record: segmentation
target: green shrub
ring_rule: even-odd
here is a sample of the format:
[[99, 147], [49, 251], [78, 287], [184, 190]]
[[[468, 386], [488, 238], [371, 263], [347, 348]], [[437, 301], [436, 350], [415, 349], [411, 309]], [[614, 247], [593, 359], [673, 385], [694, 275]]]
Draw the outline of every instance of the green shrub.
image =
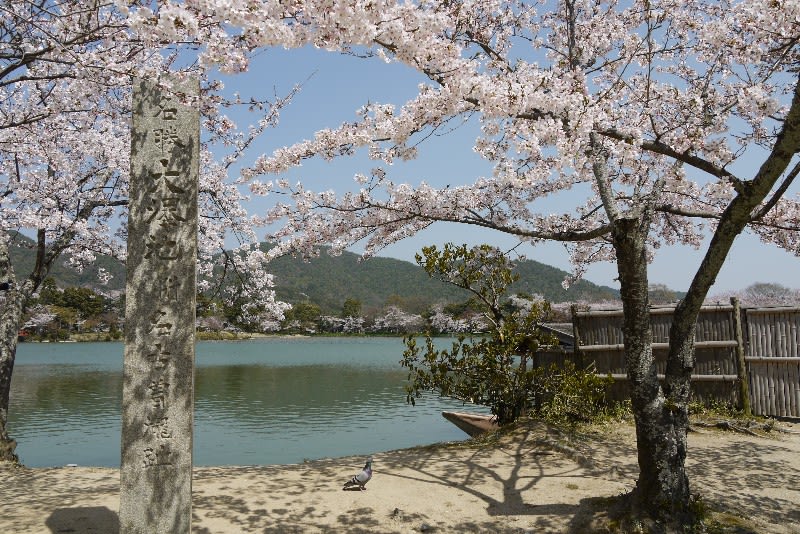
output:
[[531, 299], [522, 307], [510, 303], [505, 296], [507, 289], [518, 277], [512, 274], [512, 265], [500, 251], [487, 245], [470, 248], [447, 244], [441, 252], [435, 247], [423, 248], [423, 257], [417, 254], [417, 262], [431, 275], [469, 291], [474, 295], [474, 306], [484, 314], [490, 327], [484, 335], [471, 338], [462, 335], [447, 348], [438, 348], [429, 334], [422, 347], [414, 336], [403, 339], [406, 347], [400, 364], [408, 369], [407, 402], [413, 404], [423, 391], [436, 391], [441, 395], [488, 407], [501, 425], [532, 413], [553, 422], [573, 422], [591, 420], [604, 410], [606, 391], [611, 377], [596, 376], [594, 367], [579, 369], [570, 361], [544, 368], [535, 365], [536, 352], [557, 345], [557, 339], [540, 328], [541, 322], [549, 313], [549, 303]]
[[561, 365], [554, 364], [547, 368], [540, 368], [539, 376], [534, 385], [537, 391], [537, 401], [534, 414], [549, 422], [559, 424], [596, 421], [599, 417], [606, 415], [608, 406], [606, 395], [608, 388], [614, 381], [611, 377], [596, 374], [594, 364], [582, 370], [570, 361], [566, 361]]

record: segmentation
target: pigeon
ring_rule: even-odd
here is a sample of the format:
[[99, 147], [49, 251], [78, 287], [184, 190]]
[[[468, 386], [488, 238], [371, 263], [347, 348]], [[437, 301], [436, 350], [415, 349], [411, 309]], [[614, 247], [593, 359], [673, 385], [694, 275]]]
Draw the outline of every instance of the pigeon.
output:
[[365, 484], [372, 478], [372, 457], [368, 457], [365, 465], [361, 472], [353, 476], [350, 480], [346, 482], [343, 488], [344, 490], [358, 486], [360, 491], [366, 490]]

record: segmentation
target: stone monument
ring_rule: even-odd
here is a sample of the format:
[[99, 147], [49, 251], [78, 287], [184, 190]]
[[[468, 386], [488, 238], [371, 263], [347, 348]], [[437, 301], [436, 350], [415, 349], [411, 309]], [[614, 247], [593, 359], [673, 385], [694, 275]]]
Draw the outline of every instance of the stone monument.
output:
[[199, 141], [199, 114], [197, 104], [187, 104], [199, 94], [199, 81], [169, 77], [161, 81], [140, 79], [134, 80], [129, 206], [121, 458], [120, 513], [120, 533], [125, 534], [188, 534], [191, 529], [192, 453], [193, 439], [193, 377], [194, 373]]

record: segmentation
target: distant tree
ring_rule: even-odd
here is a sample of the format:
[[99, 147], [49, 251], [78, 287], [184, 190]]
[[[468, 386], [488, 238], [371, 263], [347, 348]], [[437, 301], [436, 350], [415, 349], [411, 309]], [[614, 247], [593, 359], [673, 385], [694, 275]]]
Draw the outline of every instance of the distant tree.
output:
[[96, 329], [101, 332], [107, 331], [110, 335], [112, 339], [118, 339], [121, 335], [120, 326], [121, 322], [120, 315], [116, 310], [108, 309], [98, 317], [98, 321]]
[[446, 312], [444, 306], [439, 305], [434, 308], [428, 320], [433, 334], [444, 333], [464, 333], [469, 332], [469, 321], [457, 318]]
[[320, 316], [320, 306], [309, 302], [303, 302], [294, 305], [291, 316], [293, 318], [301, 321], [305, 323], [312, 323], [317, 321]]
[[402, 308], [403, 302], [403, 297], [397, 294], [390, 294], [386, 299], [384, 305], [387, 308], [394, 306], [395, 307]]
[[321, 315], [318, 321], [320, 332], [352, 334], [359, 334], [364, 332], [365, 317], [357, 316], [338, 317], [326, 315]]
[[668, 304], [675, 303], [678, 299], [677, 293], [664, 284], [650, 284], [648, 288], [649, 300], [651, 304]]
[[62, 293], [61, 302], [62, 306], [75, 309], [82, 317], [87, 318], [96, 316], [102, 313], [104, 308], [104, 298], [89, 288], [66, 287]]
[[316, 331], [321, 315], [321, 307], [308, 301], [294, 304], [292, 308], [285, 312], [285, 318], [282, 324], [285, 329], [292, 330], [307, 330]]
[[45, 327], [46, 333], [49, 338], [53, 340], [68, 339], [70, 332], [75, 329], [77, 323], [81, 317], [79, 313], [75, 308], [54, 305], [49, 307], [52, 313], [55, 314], [55, 319]]
[[320, 332], [335, 333], [343, 332], [344, 322], [345, 324], [346, 319], [341, 318], [327, 315], [321, 315], [318, 322]]
[[[38, 305], [47, 307], [52, 310], [64, 310], [58, 314], [63, 318], [75, 316], [73, 320], [64, 319], [65, 323], [60, 326], [68, 331], [77, 321], [97, 318], [107, 311], [107, 299], [89, 288], [73, 287], [68, 287], [62, 290], [58, 288], [53, 278], [47, 278], [43, 282], [39, 292]], [[113, 307], [113, 302], [108, 304]]]
[[48, 325], [56, 320], [56, 314], [51, 310], [49, 306], [39, 304], [33, 307], [29, 310], [28, 315], [22, 327], [27, 330], [33, 330], [38, 335], [42, 335]]
[[544, 307], [544, 313], [543, 320], [550, 320], [552, 316], [552, 308], [548, 301], [541, 295], [531, 295], [525, 292], [514, 294], [509, 296], [507, 301], [504, 302], [503, 309], [509, 313], [518, 312], [529, 312], [533, 307], [538, 305]]
[[38, 303], [46, 305], [62, 305], [62, 291], [57, 286], [56, 282], [52, 277], [48, 277], [42, 282], [39, 294]]
[[361, 317], [362, 304], [360, 300], [349, 298], [344, 301], [342, 308], [341, 317], [345, 318], [352, 317]]
[[773, 283], [757, 282], [743, 289], [726, 291], [720, 292], [710, 296], [706, 299], [706, 303], [713, 304], [727, 303], [730, 298], [737, 298], [742, 306], [749, 307], [794, 306], [800, 304], [800, 290], [787, 287], [777, 283]]
[[365, 321], [364, 317], [349, 316], [344, 319], [344, 323], [342, 326], [342, 332], [352, 334], [358, 334], [364, 332], [364, 327]]
[[482, 314], [481, 309], [481, 304], [473, 297], [461, 302], [445, 304], [441, 309], [443, 313], [459, 319], [464, 319], [468, 321]]
[[483, 332], [487, 330], [489, 326], [484, 316], [480, 311], [473, 299], [465, 303], [450, 305], [434, 305], [426, 316], [431, 329], [432, 333], [472, 333]]
[[196, 311], [198, 317], [204, 317], [213, 315], [220, 312], [223, 307], [220, 302], [202, 293], [198, 293], [196, 297]]
[[777, 283], [768, 283], [758, 282], [747, 287], [742, 293], [742, 300], [749, 305], [784, 305], [796, 303], [800, 300], [800, 291], [787, 287]]
[[376, 317], [371, 330], [376, 332], [387, 333], [402, 334], [422, 331], [425, 326], [425, 322], [422, 316], [408, 313], [396, 306], [390, 306], [385, 309], [383, 314]]
[[221, 317], [213, 316], [206, 316], [198, 319], [198, 327], [204, 330], [214, 332], [218, 332], [224, 329], [224, 322]]

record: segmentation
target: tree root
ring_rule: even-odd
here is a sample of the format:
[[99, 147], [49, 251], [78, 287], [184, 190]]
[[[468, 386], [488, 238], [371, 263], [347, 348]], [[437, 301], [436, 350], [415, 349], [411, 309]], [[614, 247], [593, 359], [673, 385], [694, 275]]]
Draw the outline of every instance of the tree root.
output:
[[718, 420], [713, 422], [703, 421], [696, 421], [690, 424], [689, 430], [695, 430], [691, 427], [713, 428], [741, 433], [758, 437], [764, 437], [764, 435], [774, 432], [790, 434], [797, 434], [799, 433], [779, 426], [773, 421], [762, 423], [751, 420], [742, 422], [738, 422], [729, 420]]
[[0, 439], [0, 462], [6, 462], [13, 465], [18, 465], [19, 461], [18, 456], [14, 452], [17, 444], [15, 440], [11, 439], [4, 440]]

